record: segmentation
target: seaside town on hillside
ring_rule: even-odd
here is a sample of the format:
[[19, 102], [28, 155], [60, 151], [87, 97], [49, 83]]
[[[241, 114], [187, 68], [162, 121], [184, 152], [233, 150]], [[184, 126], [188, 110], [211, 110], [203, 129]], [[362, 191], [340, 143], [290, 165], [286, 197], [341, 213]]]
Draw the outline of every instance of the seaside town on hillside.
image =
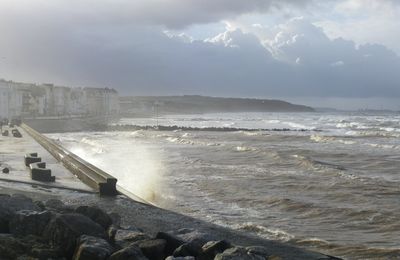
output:
[[10, 81], [0, 79], [0, 118], [23, 118], [46, 117], [99, 116], [108, 115], [115, 115], [119, 113], [119, 100], [118, 93], [115, 89], [105, 88], [91, 88], [87, 87], [81, 88], [76, 88], [61, 86], [57, 86], [53, 84], [41, 84], [21, 83]]

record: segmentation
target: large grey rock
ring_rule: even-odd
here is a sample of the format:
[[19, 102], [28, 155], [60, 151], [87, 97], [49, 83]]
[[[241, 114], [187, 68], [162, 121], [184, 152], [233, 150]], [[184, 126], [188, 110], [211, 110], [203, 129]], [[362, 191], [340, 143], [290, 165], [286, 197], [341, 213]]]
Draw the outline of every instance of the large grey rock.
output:
[[0, 210], [7, 210], [12, 213], [13, 213], [20, 210], [27, 210], [40, 211], [41, 209], [29, 198], [23, 195], [19, 194], [15, 194], [11, 196], [5, 195], [0, 196]]
[[28, 252], [29, 248], [11, 235], [9, 234], [0, 234], [0, 259], [16, 259], [18, 256], [23, 255], [27, 252]]
[[0, 233], [9, 233], [9, 222], [13, 217], [14, 213], [20, 210], [29, 210], [40, 211], [41, 209], [29, 198], [23, 195], [18, 195], [18, 194], [10, 196], [11, 195], [6, 195], [2, 194], [0, 197]]
[[151, 238], [148, 235], [135, 229], [133, 230], [119, 229], [115, 231], [114, 239], [114, 243], [122, 248], [127, 246], [135, 242], [146, 240], [148, 240]]
[[248, 246], [250, 247], [246, 247], [247, 252], [250, 254], [256, 255], [260, 255], [265, 257], [269, 257], [270, 256], [270, 252], [269, 251], [266, 247], [260, 246]]
[[164, 260], [194, 260], [197, 259], [193, 256], [179, 257], [169, 256]]
[[189, 243], [185, 243], [180, 246], [173, 252], [173, 256], [176, 257], [196, 256], [198, 256], [201, 252], [201, 247], [198, 247], [197, 245]]
[[139, 247], [134, 245], [132, 245], [113, 253], [108, 259], [109, 260], [148, 260], [148, 258], [144, 256], [144, 255]]
[[110, 216], [102, 210], [100, 208], [92, 206], [80, 206], [74, 210], [78, 213], [79, 213], [88, 217], [100, 225], [105, 229], [106, 229], [112, 224], [112, 220]]
[[113, 253], [113, 249], [111, 245], [104, 239], [91, 236], [83, 235], [78, 239], [76, 248], [72, 260], [105, 260]]
[[240, 247], [234, 247], [223, 251], [225, 252], [216, 255], [215, 260], [263, 260], [267, 259], [267, 257], [256, 254], [249, 253], [246, 248]]
[[56, 211], [60, 213], [65, 213], [73, 211], [73, 210], [64, 204], [61, 200], [55, 199], [49, 199], [44, 202], [44, 206], [48, 209], [54, 211]]
[[163, 232], [158, 232], [156, 236], [157, 239], [163, 239], [166, 241], [166, 245], [165, 252], [167, 255], [172, 255], [175, 250], [183, 244], [185, 243], [183, 240], [172, 234]]
[[205, 233], [194, 229], [190, 229], [184, 228], [186, 229], [181, 229], [177, 231], [169, 232], [170, 233], [185, 242], [196, 246], [201, 248], [203, 245], [209, 241], [213, 241], [218, 240], [216, 237], [211, 234]]
[[17, 236], [36, 235], [40, 236], [51, 219], [52, 215], [49, 211], [41, 211], [41, 212], [29, 210], [20, 210], [15, 213], [9, 223], [9, 232]]
[[79, 237], [83, 235], [87, 235], [106, 239], [106, 234], [104, 228], [87, 217], [80, 214], [72, 213], [74, 214], [68, 213], [55, 216], [51, 221], [47, 227], [44, 233], [44, 237], [49, 241], [51, 245], [55, 247], [59, 247], [68, 257], [71, 257], [75, 249], [76, 241]]
[[139, 241], [132, 244], [135, 245], [139, 247], [145, 256], [151, 260], [161, 260], [165, 259], [165, 255], [164, 251], [165, 249], [166, 241], [162, 239], [152, 239], [154, 240], [149, 240]]
[[230, 243], [224, 240], [220, 241], [210, 241], [203, 245], [202, 250], [203, 251], [199, 254], [198, 259], [203, 260], [210, 260], [214, 259], [217, 254], [222, 253], [227, 249], [231, 248], [232, 246]]

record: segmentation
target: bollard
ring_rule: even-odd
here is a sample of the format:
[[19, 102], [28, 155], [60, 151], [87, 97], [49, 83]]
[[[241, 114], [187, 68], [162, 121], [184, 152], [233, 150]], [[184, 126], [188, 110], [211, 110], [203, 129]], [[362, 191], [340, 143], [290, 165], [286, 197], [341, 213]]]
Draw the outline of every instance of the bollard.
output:
[[29, 153], [31, 154], [26, 154], [24, 158], [25, 165], [28, 167], [31, 163], [34, 163], [41, 162], [42, 158], [37, 156], [39, 155], [36, 153]]
[[46, 169], [46, 163], [44, 162], [35, 162], [37, 163], [32, 163], [29, 165], [30, 169], [31, 179], [34, 180], [44, 182], [54, 182], [55, 180], [55, 176], [52, 176], [51, 173], [51, 169]]

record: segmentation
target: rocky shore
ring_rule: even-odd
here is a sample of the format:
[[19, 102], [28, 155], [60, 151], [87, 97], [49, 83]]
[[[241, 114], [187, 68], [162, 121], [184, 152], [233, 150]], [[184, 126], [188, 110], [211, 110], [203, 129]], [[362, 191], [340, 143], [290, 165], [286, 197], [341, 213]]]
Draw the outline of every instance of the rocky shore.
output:
[[[109, 259], [113, 260], [126, 259], [158, 259], [203, 259], [289, 259], [271, 253], [270, 248], [263, 246], [238, 246], [230, 241], [220, 239], [213, 234], [199, 230], [195, 227], [178, 229], [169, 231], [147, 232], [139, 227], [125, 224], [117, 212], [107, 212], [94, 205], [66, 205], [61, 200], [55, 199], [38, 200], [34, 201], [30, 198], [21, 194], [0, 194], [0, 259]], [[320, 259], [338, 259], [327, 256]]]

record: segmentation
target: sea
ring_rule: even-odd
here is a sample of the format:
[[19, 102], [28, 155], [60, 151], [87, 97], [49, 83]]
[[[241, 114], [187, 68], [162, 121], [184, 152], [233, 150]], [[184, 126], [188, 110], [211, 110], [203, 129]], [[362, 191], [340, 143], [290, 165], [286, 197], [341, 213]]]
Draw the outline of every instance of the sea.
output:
[[179, 129], [160, 131], [156, 129], [149, 130], [65, 133], [48, 135], [73, 152], [118, 178], [118, 183], [140, 197], [158, 206], [220, 225], [260, 236], [347, 259], [400, 259], [400, 113], [335, 112], [323, 113], [235, 113], [161, 116], [156, 118], [123, 118], [116, 124], [147, 126], [211, 127], [237, 129], [237, 131], [191, 131]]

